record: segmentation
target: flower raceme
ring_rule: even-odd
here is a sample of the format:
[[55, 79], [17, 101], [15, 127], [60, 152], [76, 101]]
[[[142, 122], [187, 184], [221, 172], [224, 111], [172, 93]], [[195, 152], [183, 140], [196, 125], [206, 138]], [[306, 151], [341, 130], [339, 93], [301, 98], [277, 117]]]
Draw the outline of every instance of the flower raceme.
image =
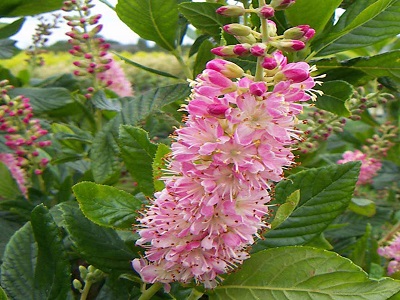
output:
[[249, 257], [248, 250], [261, 230], [268, 226], [264, 219], [268, 212], [269, 192], [272, 183], [282, 180], [284, 169], [292, 166], [294, 157], [292, 151], [300, 132], [295, 129], [298, 114], [302, 111], [302, 102], [313, 98], [311, 91], [315, 84], [310, 74], [310, 68], [305, 62], [288, 64], [281, 51], [275, 51], [271, 56], [276, 63], [275, 69], [267, 70], [269, 81], [256, 81], [235, 64], [219, 59], [212, 60], [192, 84], [192, 93], [186, 108], [188, 115], [184, 126], [177, 130], [167, 171], [163, 179], [166, 188], [156, 193], [155, 197], [139, 219], [139, 239], [136, 243], [146, 248], [145, 257], [133, 260], [133, 267], [147, 283], [161, 282], [166, 283], [177, 281], [186, 283], [194, 280], [208, 288], [215, 288], [221, 274], [229, 272]]
[[370, 157], [364, 153], [359, 150], [353, 151], [347, 151], [343, 153], [343, 159], [339, 160], [338, 163], [343, 164], [352, 161], [361, 161], [361, 167], [359, 177], [356, 185], [363, 185], [371, 183], [373, 178], [377, 175], [377, 172], [381, 169], [382, 163], [378, 159]]
[[390, 241], [389, 245], [378, 248], [378, 253], [379, 255], [391, 260], [388, 265], [387, 267], [388, 275], [391, 275], [395, 273], [400, 271], [400, 235], [396, 234], [392, 241]]

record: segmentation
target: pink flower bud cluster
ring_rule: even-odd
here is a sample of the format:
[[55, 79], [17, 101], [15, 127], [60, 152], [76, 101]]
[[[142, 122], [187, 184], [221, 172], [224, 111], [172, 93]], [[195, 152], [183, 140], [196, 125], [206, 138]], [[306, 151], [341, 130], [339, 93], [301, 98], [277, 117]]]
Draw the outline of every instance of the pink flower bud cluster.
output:
[[388, 275], [391, 275], [395, 273], [400, 271], [400, 234], [396, 234], [396, 235], [393, 240], [389, 243], [389, 245], [381, 247], [378, 248], [378, 253], [379, 255], [391, 260], [388, 265], [387, 268]]
[[133, 96], [133, 91], [131, 85], [124, 72], [120, 65], [114, 60], [111, 54], [107, 54], [104, 58], [110, 59], [109, 69], [96, 75], [98, 79], [102, 82], [106, 84], [110, 82], [112, 83], [107, 87], [118, 95], [118, 96], [122, 97]]
[[219, 59], [212, 60], [192, 84], [192, 93], [186, 108], [188, 116], [183, 127], [177, 130], [166, 175], [162, 178], [166, 188], [155, 194], [155, 198], [139, 218], [140, 227], [138, 244], [146, 248], [145, 258], [133, 260], [133, 266], [145, 282], [158, 282], [169, 283], [175, 281], [187, 283], [194, 280], [208, 288], [213, 288], [221, 279], [219, 275], [233, 270], [249, 257], [248, 249], [259, 235], [260, 231], [268, 227], [264, 217], [268, 214], [269, 193], [272, 183], [282, 180], [284, 169], [292, 167], [294, 157], [292, 150], [300, 133], [295, 127], [298, 114], [302, 112], [302, 102], [312, 99], [312, 89], [316, 83], [310, 75], [310, 67], [304, 62], [289, 64], [279, 50], [270, 55], [276, 61], [275, 74], [269, 81], [256, 81], [235, 64]]
[[0, 105], [0, 132], [4, 132], [5, 141], [5, 145], [9, 147], [13, 152], [15, 154], [18, 161], [18, 166], [23, 167], [34, 166], [35, 168], [34, 172], [40, 175], [48, 163], [48, 159], [44, 158], [40, 159], [38, 149], [46, 147], [51, 145], [51, 141], [42, 138], [48, 134], [47, 130], [42, 128], [38, 119], [33, 118], [32, 108], [29, 102], [29, 98], [21, 96], [17, 96], [12, 99], [8, 96], [8, 91], [14, 87], [8, 85], [8, 80], [0, 81], [1, 99], [4, 104]]
[[376, 176], [382, 165], [382, 164], [378, 159], [370, 157], [364, 153], [359, 150], [353, 151], [347, 151], [342, 154], [343, 159], [337, 161], [338, 164], [342, 164], [353, 161], [359, 161], [362, 163], [358, 180], [356, 185], [363, 185], [371, 183], [374, 176]]
[[110, 45], [102, 38], [98, 37], [98, 33], [102, 30], [103, 24], [98, 24], [101, 17], [99, 14], [91, 16], [90, 9], [94, 6], [90, 0], [71, 0], [64, 2], [63, 10], [69, 12], [74, 11], [78, 14], [74, 16], [63, 16], [68, 21], [67, 23], [72, 29], [65, 34], [70, 37], [68, 42], [72, 45], [72, 49], [68, 52], [79, 59], [73, 63], [78, 69], [74, 71], [74, 75], [90, 77], [94, 80], [94, 86], [88, 88], [88, 92], [85, 96], [90, 99], [94, 91], [99, 88], [107, 87], [113, 84], [113, 80], [109, 77], [106, 81], [97, 80], [99, 74], [105, 72], [111, 68], [112, 59], [107, 56]]
[[18, 160], [13, 154], [9, 153], [0, 153], [0, 162], [2, 162], [9, 170], [12, 176], [16, 182], [22, 194], [26, 196], [27, 192], [27, 188], [26, 177], [25, 171], [20, 167]]

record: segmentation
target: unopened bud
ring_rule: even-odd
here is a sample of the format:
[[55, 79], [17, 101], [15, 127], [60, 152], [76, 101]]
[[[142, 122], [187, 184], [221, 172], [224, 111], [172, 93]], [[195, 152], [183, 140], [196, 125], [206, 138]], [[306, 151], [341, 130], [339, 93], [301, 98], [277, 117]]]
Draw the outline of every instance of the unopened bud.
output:
[[237, 65], [231, 62], [225, 60], [219, 59], [215, 59], [210, 61], [206, 64], [206, 69], [211, 69], [219, 72], [225, 76], [229, 78], [238, 78], [242, 76], [244, 72], [242, 68], [241, 68]]
[[283, 10], [287, 8], [296, 2], [294, 1], [296, 0], [272, 0], [270, 4], [275, 10]]
[[233, 24], [230, 24], [223, 26], [224, 31], [232, 35], [239, 36], [246, 36], [250, 35], [252, 30], [251, 29], [250, 27], [241, 24], [235, 23], [231, 23]]
[[310, 27], [311, 26], [305, 25], [300, 25], [289, 29], [284, 32], [284, 38], [286, 39], [290, 39], [306, 41], [312, 38], [315, 34], [315, 30]]
[[277, 28], [276, 23], [270, 20], [268, 20], [267, 23], [268, 31], [268, 35], [271, 37], [273, 37], [277, 36]]
[[265, 57], [261, 65], [262, 65], [262, 67], [268, 70], [272, 70], [276, 68], [278, 65], [278, 64], [275, 58], [271, 56], [266, 56], [268, 57]]
[[257, 42], [257, 41], [253, 34], [249, 34], [248, 36], [239, 36], [235, 35], [234, 37], [241, 43], [246, 43], [251, 45]]
[[233, 53], [239, 56], [241, 56], [246, 55], [250, 53], [251, 45], [247, 43], [242, 43], [244, 44], [238, 44], [233, 47]]
[[238, 17], [244, 15], [245, 11], [243, 7], [234, 5], [226, 5], [228, 6], [223, 6], [218, 8], [216, 11], [218, 14], [229, 17]]
[[272, 40], [271, 45], [283, 51], [291, 52], [295, 51], [299, 51], [305, 48], [305, 46], [304, 42], [297, 40], [283, 40], [279, 41], [273, 41]]
[[256, 96], [262, 96], [266, 91], [266, 87], [265, 82], [254, 82], [256, 83], [252, 83], [249, 88], [251, 94], [255, 95]]
[[257, 43], [253, 45], [252, 44], [250, 51], [252, 55], [257, 56], [264, 56], [265, 52], [266, 54], [267, 46], [265, 44], [261, 43]]
[[221, 104], [210, 104], [207, 108], [207, 112], [211, 115], [220, 119], [226, 118], [225, 117], [225, 113], [228, 108], [228, 106]]
[[221, 46], [211, 49], [211, 52], [215, 55], [223, 57], [229, 57], [236, 56], [236, 55], [233, 51], [234, 46]]
[[272, 6], [268, 5], [264, 5], [264, 6], [260, 8], [257, 10], [257, 14], [258, 14], [260, 18], [268, 19], [274, 16], [275, 12], [274, 8]]

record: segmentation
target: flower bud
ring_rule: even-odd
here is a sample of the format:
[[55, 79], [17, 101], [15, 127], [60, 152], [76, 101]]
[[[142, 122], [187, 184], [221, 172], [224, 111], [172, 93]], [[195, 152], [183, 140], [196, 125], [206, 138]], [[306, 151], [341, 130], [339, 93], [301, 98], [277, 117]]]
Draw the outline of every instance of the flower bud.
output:
[[296, 2], [294, 1], [296, 0], [272, 0], [270, 4], [275, 10], [283, 10], [287, 8]]
[[233, 47], [233, 53], [239, 56], [241, 56], [246, 55], [250, 53], [251, 45], [246, 43], [242, 43], [244, 44], [238, 44]]
[[237, 35], [233, 36], [241, 43], [246, 43], [251, 45], [257, 42], [256, 37], [255, 39], [254, 35], [250, 34], [247, 36], [235, 36]]
[[261, 18], [268, 19], [274, 16], [275, 12], [274, 8], [269, 5], [264, 5], [264, 6], [258, 9], [257, 12], [258, 16]]
[[295, 51], [299, 51], [305, 48], [305, 46], [304, 42], [297, 40], [283, 40], [279, 41], [272, 41], [270, 44], [275, 47], [283, 51], [291, 52]]
[[206, 68], [214, 70], [219, 72], [225, 76], [229, 78], [238, 78], [242, 76], [244, 72], [242, 68], [241, 68], [237, 65], [231, 62], [226, 61], [221, 59], [213, 59], [206, 64]]
[[310, 27], [311, 26], [305, 25], [300, 25], [289, 29], [284, 32], [284, 38], [286, 39], [290, 39], [306, 41], [312, 38], [315, 34], [315, 30]]
[[262, 67], [268, 70], [272, 70], [276, 68], [278, 65], [278, 64], [275, 58], [271, 56], [266, 56], [268, 57], [265, 57], [261, 65], [262, 65]]
[[253, 45], [252, 44], [250, 51], [252, 55], [257, 56], [264, 56], [264, 55], [266, 52], [267, 46], [263, 43], [257, 43]]
[[268, 35], [271, 37], [273, 37], [277, 36], [277, 28], [276, 23], [270, 20], [267, 20]]
[[265, 82], [255, 82], [251, 84], [249, 88], [251, 94], [255, 95], [256, 96], [262, 96], [266, 91], [266, 87]]
[[207, 112], [211, 115], [221, 119], [225, 118], [225, 113], [228, 108], [228, 106], [221, 104], [210, 104], [207, 108]]
[[250, 27], [241, 24], [235, 23], [231, 23], [233, 24], [230, 24], [223, 26], [224, 31], [232, 35], [239, 36], [246, 36], [250, 35], [252, 30], [251, 29]]
[[223, 57], [229, 57], [236, 56], [236, 55], [233, 51], [234, 46], [221, 46], [211, 49], [211, 52], [215, 55]]
[[238, 17], [244, 15], [245, 11], [243, 7], [234, 5], [226, 5], [228, 6], [223, 6], [218, 8], [216, 11], [218, 14], [229, 17]]

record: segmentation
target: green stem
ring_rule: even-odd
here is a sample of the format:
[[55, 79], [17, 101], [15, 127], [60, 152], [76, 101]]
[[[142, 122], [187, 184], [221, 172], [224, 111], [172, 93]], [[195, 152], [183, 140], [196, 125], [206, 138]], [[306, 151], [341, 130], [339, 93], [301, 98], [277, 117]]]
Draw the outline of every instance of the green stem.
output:
[[189, 67], [183, 59], [182, 56], [180, 49], [180, 47], [178, 50], [174, 50], [170, 52], [175, 56], [179, 63], [182, 68], [182, 69], [184, 73], [188, 80], [189, 79], [193, 79], [193, 75], [192, 72]]
[[[262, 43], [264, 43], [268, 42], [269, 38], [267, 20], [263, 18], [260, 18], [261, 24], [260, 29], [261, 33]], [[258, 57], [257, 60], [256, 72], [255, 77], [255, 81], [263, 81], [264, 79], [264, 72], [263, 68], [261, 64], [263, 60], [263, 57]], [[259, 7], [261, 7], [265, 5], [266, 4], [265, 0], [259, 0]]]
[[80, 300], [86, 300], [91, 287], [92, 283], [91, 281], [87, 281], [85, 284], [84, 288], [81, 294]]
[[149, 288], [143, 292], [141, 296], [140, 296], [138, 300], [150, 300], [155, 293], [162, 288], [163, 284], [159, 282], [156, 282]]

